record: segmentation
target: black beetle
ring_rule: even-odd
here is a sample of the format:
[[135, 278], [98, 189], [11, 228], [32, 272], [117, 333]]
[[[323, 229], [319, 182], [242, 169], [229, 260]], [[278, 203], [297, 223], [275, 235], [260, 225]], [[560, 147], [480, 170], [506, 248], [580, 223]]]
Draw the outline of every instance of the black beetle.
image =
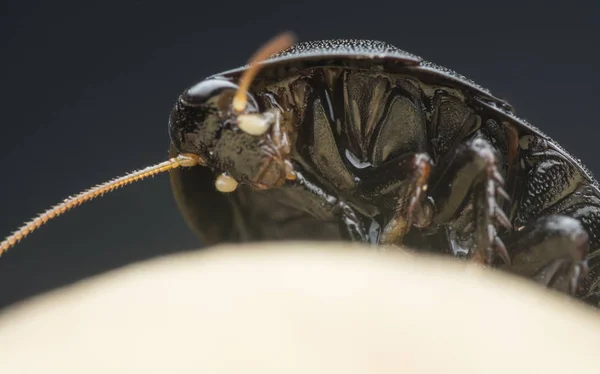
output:
[[515, 115], [512, 107], [465, 77], [382, 42], [363, 40], [333, 40], [293, 44], [291, 34], [283, 34], [261, 49], [245, 67], [214, 75], [184, 91], [175, 104], [169, 122], [171, 160], [95, 187], [69, 199], [37, 217], [0, 243], [0, 254], [48, 220], [85, 201], [149, 175], [170, 170], [173, 192], [184, 217], [206, 245], [228, 242], [305, 239], [350, 240], [375, 244], [400, 245], [419, 251], [443, 252], [530, 277], [545, 285], [566, 292], [597, 306], [600, 301], [599, 233], [600, 229], [600, 192], [596, 180], [580, 162], [540, 130]]

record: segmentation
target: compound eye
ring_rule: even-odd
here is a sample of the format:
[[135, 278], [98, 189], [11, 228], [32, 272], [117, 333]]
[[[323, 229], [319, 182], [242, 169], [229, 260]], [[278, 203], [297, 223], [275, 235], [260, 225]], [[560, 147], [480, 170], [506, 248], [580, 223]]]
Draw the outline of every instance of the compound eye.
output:
[[218, 79], [209, 79], [199, 83], [186, 90], [181, 97], [185, 102], [187, 104], [191, 106], [203, 106], [209, 104], [214, 104], [214, 100], [221, 96], [227, 91], [229, 91], [229, 95], [225, 95], [232, 97], [238, 89], [237, 85], [226, 80]]
[[[186, 90], [181, 96], [181, 98], [187, 106], [195, 107], [208, 106], [219, 108], [221, 110], [225, 110], [231, 106], [234, 97], [239, 88], [236, 84], [224, 79], [215, 78], [206, 80], [199, 83]], [[247, 112], [256, 112], [257, 104], [253, 96], [248, 93], [247, 95], [249, 104]]]

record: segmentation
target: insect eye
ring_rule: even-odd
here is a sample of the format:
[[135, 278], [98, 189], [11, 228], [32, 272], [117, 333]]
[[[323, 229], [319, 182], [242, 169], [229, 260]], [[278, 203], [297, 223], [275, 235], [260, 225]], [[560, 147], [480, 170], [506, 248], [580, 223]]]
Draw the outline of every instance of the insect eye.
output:
[[[187, 104], [191, 106], [203, 106], [213, 104], [215, 100], [222, 96], [233, 96], [239, 87], [235, 84], [226, 80], [218, 79], [210, 79], [201, 82], [195, 85], [184, 92], [181, 98]], [[222, 95], [227, 91], [229, 91], [230, 95]]]
[[[227, 80], [215, 78], [203, 81], [188, 89], [181, 95], [181, 99], [187, 107], [212, 107], [224, 111], [228, 111], [232, 105], [234, 97], [239, 90], [239, 86]], [[250, 93], [246, 93], [248, 105], [246, 112], [255, 112], [258, 107], [255, 99]]]

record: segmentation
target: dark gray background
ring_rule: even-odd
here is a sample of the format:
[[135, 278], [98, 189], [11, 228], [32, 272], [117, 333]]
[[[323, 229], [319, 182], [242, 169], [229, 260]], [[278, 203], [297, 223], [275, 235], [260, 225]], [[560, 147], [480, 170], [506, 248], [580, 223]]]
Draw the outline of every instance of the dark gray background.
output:
[[[243, 2], [193, 0], [189, 2], [121, 1], [111, 2], [49, 1], [43, 3], [3, 1], [0, 10], [1, 49], [0, 58], [0, 127], [0, 236], [5, 236], [23, 222], [69, 195], [111, 178], [166, 159], [168, 142], [167, 116], [178, 94], [186, 87], [213, 73], [242, 65], [260, 45], [282, 30], [291, 29], [302, 39], [357, 38], [380, 39], [461, 72], [511, 102], [520, 114], [561, 142], [599, 175], [597, 115], [600, 77], [600, 2], [592, 1], [553, 6], [545, 2], [510, 7], [507, 2], [492, 5], [481, 1], [461, 4], [455, 1], [306, 2], [285, 6], [282, 1]], [[0, 308], [29, 295], [138, 260], [197, 247], [198, 243], [180, 218], [171, 194], [167, 175], [161, 175], [80, 207], [38, 231], [0, 259]]]

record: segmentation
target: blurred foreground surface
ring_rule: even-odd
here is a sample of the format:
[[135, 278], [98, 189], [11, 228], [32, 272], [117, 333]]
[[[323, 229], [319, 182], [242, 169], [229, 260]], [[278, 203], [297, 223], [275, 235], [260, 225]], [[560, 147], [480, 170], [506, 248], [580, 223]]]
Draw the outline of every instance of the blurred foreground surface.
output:
[[389, 252], [383, 253], [368, 252], [355, 245], [295, 244], [230, 247], [170, 256], [129, 266], [35, 298], [0, 313], [0, 373], [216, 373], [440, 373], [533, 373], [598, 372], [597, 349], [600, 345], [600, 317], [588, 308], [526, 282], [501, 274], [443, 259], [423, 258]]

